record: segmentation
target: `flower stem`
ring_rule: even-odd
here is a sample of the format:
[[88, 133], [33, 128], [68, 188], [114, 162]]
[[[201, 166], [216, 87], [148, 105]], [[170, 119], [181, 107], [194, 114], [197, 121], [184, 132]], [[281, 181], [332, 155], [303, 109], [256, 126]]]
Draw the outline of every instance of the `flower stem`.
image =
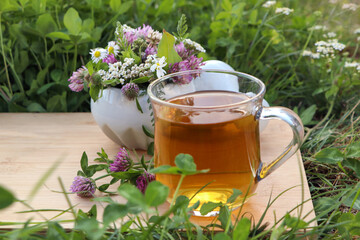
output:
[[107, 173], [109, 174], [106, 174], [102, 176], [95, 178], [94, 181], [96, 181], [106, 177], [111, 176], [111, 173]]
[[[176, 189], [173, 195], [172, 202], [171, 200], [170, 209], [174, 204], [174, 202], [177, 196], [181, 185], [186, 175], [182, 174], [179, 181]], [[166, 227], [167, 226], [168, 218], [166, 218], [164, 222], [163, 228], [161, 233], [160, 240], [162, 240], [163, 239]]]

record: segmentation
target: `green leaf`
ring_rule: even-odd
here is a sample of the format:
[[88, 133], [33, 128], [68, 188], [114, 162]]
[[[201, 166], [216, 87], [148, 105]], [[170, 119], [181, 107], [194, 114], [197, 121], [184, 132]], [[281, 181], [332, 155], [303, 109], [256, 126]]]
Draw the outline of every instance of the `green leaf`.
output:
[[80, 230], [84, 232], [85, 236], [91, 236], [90, 240], [91, 239], [95, 240], [98, 239], [102, 239], [103, 234], [104, 236], [105, 228], [100, 227], [100, 222], [98, 221], [94, 218], [82, 218], [84, 219], [77, 220], [76, 223], [75, 228], [76, 230]]
[[87, 177], [88, 175], [88, 169], [87, 171], [88, 165], [88, 158], [86, 152], [84, 151], [82, 155], [80, 163], [82, 171], [84, 172]]
[[168, 14], [172, 12], [172, 7], [174, 3], [174, 0], [162, 0], [161, 3], [158, 8], [156, 14], [156, 16], [160, 16], [162, 14]]
[[103, 221], [105, 226], [107, 226], [111, 223], [117, 220], [126, 216], [128, 212], [127, 210], [128, 210], [126, 205], [115, 203], [114, 203], [107, 206], [106, 207], [103, 214]]
[[95, 9], [97, 9], [101, 8], [102, 4], [102, 0], [86, 0], [86, 1], [90, 6], [91, 7]]
[[169, 33], [164, 30], [163, 33], [162, 37], [159, 43], [158, 50], [158, 54], [157, 54], [160, 58], [164, 56], [166, 59], [167, 64], [171, 64], [182, 61], [182, 59], [178, 54], [175, 49], [175, 38]]
[[344, 159], [343, 153], [339, 150], [335, 148], [325, 148], [316, 154], [315, 157], [318, 162], [329, 164], [336, 164]]
[[251, 222], [247, 217], [246, 219], [245, 217], [240, 219], [234, 229], [233, 234], [233, 239], [240, 240], [244, 240], [248, 239], [249, 234], [250, 232]]
[[133, 1], [127, 1], [123, 3], [122, 3], [119, 10], [117, 12], [118, 15], [120, 15], [128, 11], [133, 5]]
[[148, 146], [147, 150], [147, 154], [151, 156], [155, 155], [154, 154], [154, 142], [151, 142]]
[[209, 202], [202, 204], [202, 205], [200, 209], [200, 213], [203, 215], [206, 215], [215, 209], [221, 206], [223, 204], [220, 202], [217, 203], [213, 202]]
[[130, 81], [131, 83], [142, 84], [140, 83], [145, 83], [149, 81], [150, 77], [144, 76], [145, 77], [141, 77]]
[[146, 204], [144, 196], [140, 191], [140, 190], [133, 185], [128, 183], [124, 183], [123, 185], [122, 183], [118, 189], [118, 193], [130, 202], [137, 205], [141, 207], [145, 206]]
[[45, 14], [39, 16], [36, 22], [36, 29], [40, 32], [41, 32], [43, 36], [46, 36], [46, 34], [53, 32], [57, 30], [57, 26], [54, 20], [50, 14], [49, 13], [45, 13]]
[[73, 8], [69, 8], [65, 14], [64, 17], [64, 24], [65, 26], [68, 30], [70, 34], [75, 35], [79, 35], [81, 31], [82, 27], [82, 21], [77, 11]]
[[27, 110], [30, 112], [46, 112], [46, 110], [38, 103], [33, 102], [27, 106]]
[[349, 195], [348, 193], [347, 196], [344, 196], [345, 199], [343, 203], [345, 206], [350, 207], [355, 209], [360, 210], [360, 183], [359, 183], [355, 186], [353, 186], [354, 190], [351, 191]]
[[231, 237], [226, 234], [227, 233], [221, 232], [219, 233], [217, 233], [213, 239], [214, 240], [231, 240]]
[[145, 135], [151, 138], [155, 138], [154, 137], [153, 133], [149, 132], [151, 131], [149, 130], [143, 125], [142, 124], [143, 133], [144, 131]]
[[251, 11], [249, 18], [249, 24], [251, 24], [255, 25], [257, 20], [258, 13], [257, 9], [255, 9]]
[[94, 73], [94, 66], [92, 61], [89, 61], [86, 65], [87, 70], [88, 68], [88, 74], [91, 75]]
[[224, 205], [220, 207], [219, 216], [218, 214], [218, 219], [221, 223], [222, 228], [225, 229], [226, 227], [229, 223], [229, 220], [231, 225], [231, 214], [229, 209], [228, 206]]
[[349, 212], [347, 213], [342, 213], [337, 222], [339, 223], [343, 223], [343, 224], [338, 226], [339, 233], [343, 235], [344, 237], [344, 239], [351, 239], [350, 235], [351, 236], [359, 236], [360, 234], [360, 223], [359, 219], [360, 219], [359, 213], [358, 212], [355, 216], [351, 213]]
[[175, 158], [175, 163], [178, 168], [179, 166], [179, 169], [189, 171], [196, 171], [196, 164], [195, 164], [192, 156], [188, 154], [179, 153]]
[[[143, 111], [137, 97], [135, 99], [137, 108], [142, 114], [143, 112]], [[144, 126], [143, 125], [143, 127], [144, 127]], [[144, 132], [145, 132], [145, 131], [144, 130]]]
[[238, 189], [233, 189], [233, 194], [228, 198], [227, 203], [233, 203], [242, 193], [243, 192]]
[[120, 10], [122, 3], [121, 5], [121, 0], [110, 0], [109, 4], [111, 9], [115, 12], [118, 12]]
[[35, 92], [39, 95], [47, 91], [47, 89], [48, 89], [53, 86], [57, 84], [53, 82], [49, 83], [46, 84], [41, 86], [41, 87]]
[[347, 148], [346, 155], [345, 153], [346, 157], [353, 158], [360, 158], [360, 142], [354, 142], [350, 144]]
[[177, 167], [173, 167], [169, 165], [164, 165], [160, 166], [156, 168], [150, 170], [150, 173], [155, 173], [172, 174], [180, 174], [183, 172]]
[[273, 229], [271, 233], [270, 240], [276, 240], [280, 239], [280, 236], [284, 233], [285, 229], [285, 227], [284, 226], [280, 226], [277, 228]]
[[145, 192], [145, 200], [148, 206], [153, 207], [159, 206], [160, 205], [165, 202], [168, 196], [169, 192], [169, 188], [161, 183], [157, 181], [153, 181], [148, 184], [148, 185]]
[[103, 192], [107, 190], [110, 185], [111, 184], [105, 184], [101, 185], [98, 189], [100, 189], [98, 190]]
[[349, 158], [347, 159], [346, 159], [342, 162], [343, 166], [351, 169], [354, 171], [358, 178], [360, 178], [360, 160]]
[[287, 227], [294, 229], [300, 229], [305, 228], [308, 224], [304, 221], [299, 218], [290, 216], [288, 213], [285, 216], [284, 222]]
[[111, 176], [117, 179], [130, 179], [138, 176], [142, 174], [142, 171], [132, 170], [128, 170], [130, 171], [122, 172], [117, 172], [111, 173]]
[[63, 32], [53, 32], [46, 34], [46, 38], [47, 37], [54, 39], [57, 39], [70, 40], [70, 39], [69, 35]]
[[0, 209], [3, 209], [11, 205], [16, 200], [13, 194], [8, 190], [1, 186], [0, 187]]
[[97, 85], [91, 84], [90, 83], [90, 88], [89, 92], [90, 96], [93, 100], [95, 103], [99, 97], [100, 91], [101, 91], [101, 87]]
[[312, 105], [306, 109], [302, 112], [301, 111], [300, 117], [304, 125], [306, 125], [310, 123], [313, 118], [314, 114], [315, 115], [317, 108], [315, 104], [313, 105]]
[[232, 9], [232, 5], [230, 0], [223, 0], [221, 4], [221, 7], [226, 11], [231, 11]]
[[[20, 6], [15, 2], [17, 1], [7, 0], [1, 0], [0, 3], [0, 13], [12, 11], [16, 11], [19, 10]], [[2, 30], [1, 28], [0, 30]]]

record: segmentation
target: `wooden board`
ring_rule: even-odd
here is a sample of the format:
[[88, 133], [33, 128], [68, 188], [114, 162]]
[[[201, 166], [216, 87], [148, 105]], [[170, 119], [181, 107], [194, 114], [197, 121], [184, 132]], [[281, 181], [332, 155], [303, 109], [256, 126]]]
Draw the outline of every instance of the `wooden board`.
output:
[[[19, 200], [27, 200], [33, 209], [65, 209], [69, 207], [63, 194], [56, 191], [61, 191], [59, 181], [60, 177], [67, 191], [80, 167], [80, 159], [84, 150], [88, 154], [90, 164], [102, 147], [111, 156], [115, 156], [120, 146], [114, 143], [103, 134], [90, 113], [43, 113], [39, 114], [25, 113], [0, 113], [0, 184], [11, 190]], [[310, 199], [310, 195], [300, 154], [297, 153], [276, 171], [259, 183], [256, 193], [242, 208], [242, 213], [253, 217], [256, 223], [263, 213], [269, 201], [285, 191], [272, 205], [265, 216], [264, 221], [273, 224], [275, 219], [279, 219], [293, 209], [291, 215], [298, 216], [306, 216], [306, 221], [315, 217], [311, 200], [299, 207], [295, 207], [303, 201]], [[291, 138], [291, 129], [284, 123], [275, 120], [270, 122], [261, 135], [261, 153], [263, 162], [267, 162], [275, 158], [289, 142]], [[31, 217], [35, 221], [40, 221], [44, 219], [50, 219], [59, 213], [57, 212], [44, 212], [40, 215], [35, 213], [15, 213], [21, 211], [29, 210], [29, 208], [20, 203], [16, 203], [4, 210], [0, 210], [0, 222], [23, 222]], [[30, 194], [39, 180], [56, 161], [60, 161], [60, 165], [40, 188], [34, 197], [29, 200]], [[75, 195], [69, 195], [72, 204], [86, 212], [95, 203], [90, 200], [80, 198]], [[191, 219], [200, 224], [208, 224], [212, 218], [196, 217]], [[56, 219], [71, 219], [71, 214], [65, 214]], [[99, 215], [102, 216], [103, 205], [98, 204]], [[168, 204], [164, 204], [159, 210], [163, 211], [167, 210]], [[115, 199], [120, 202], [126, 202], [120, 197], [116, 195]], [[96, 192], [96, 196], [102, 196], [101, 192]], [[233, 211], [235, 216], [238, 211]], [[71, 222], [68, 226], [73, 226]]]

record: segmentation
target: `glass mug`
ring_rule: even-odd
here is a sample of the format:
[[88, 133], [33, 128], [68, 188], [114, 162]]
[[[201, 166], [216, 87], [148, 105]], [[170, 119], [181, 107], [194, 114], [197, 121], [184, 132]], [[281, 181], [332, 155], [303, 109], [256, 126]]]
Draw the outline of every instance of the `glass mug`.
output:
[[[155, 134], [154, 157], [155, 168], [161, 165], [174, 165], [174, 158], [180, 153], [192, 154], [198, 170], [210, 168], [209, 172], [185, 177], [179, 191], [179, 195], [184, 195], [191, 199], [190, 206], [200, 200], [200, 207], [194, 211], [194, 215], [200, 216], [199, 210], [202, 204], [208, 202], [225, 202], [233, 193], [233, 189], [240, 189], [242, 193], [229, 207], [233, 209], [239, 206], [245, 201], [244, 197], [252, 195], [256, 188], [258, 182], [280, 166], [298, 150], [303, 139], [304, 133], [303, 126], [299, 117], [291, 110], [281, 107], [263, 107], [262, 104], [266, 86], [258, 79], [248, 74], [232, 71], [202, 69], [185, 71], [167, 75], [154, 81], [149, 85], [148, 90], [153, 109], [155, 121]], [[286, 147], [282, 154], [270, 163], [262, 163], [260, 154], [259, 123], [260, 119], [278, 119], [286, 122], [292, 128], [293, 136], [291, 143]], [[157, 174], [156, 179], [171, 188], [169, 196], [173, 196], [180, 177], [176, 175], [164, 174]], [[214, 215], [218, 211], [213, 211], [208, 216]]]

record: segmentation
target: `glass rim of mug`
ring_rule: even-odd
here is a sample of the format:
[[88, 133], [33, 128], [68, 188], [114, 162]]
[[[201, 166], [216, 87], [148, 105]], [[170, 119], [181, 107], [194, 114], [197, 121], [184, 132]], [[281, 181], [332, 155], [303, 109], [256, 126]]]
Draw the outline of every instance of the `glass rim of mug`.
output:
[[[165, 106], [187, 109], [209, 109], [228, 108], [235, 107], [239, 105], [245, 104], [254, 100], [264, 95], [266, 88], [264, 83], [259, 79], [249, 74], [244, 73], [230, 70], [208, 69], [198, 69], [196, 70], [189, 70], [177, 72], [165, 75], [162, 77], [157, 79], [150, 83], [147, 89], [147, 92], [151, 100], [156, 102], [162, 105], [167, 105]], [[203, 73], [203, 72], [218, 73], [223, 73], [246, 78], [252, 80], [260, 86], [260, 90], [255, 95], [248, 98], [248, 99], [233, 103], [224, 105], [206, 106], [192, 106], [184, 105], [173, 103], [163, 100], [159, 98], [153, 94], [152, 90], [154, 86], [160, 83], [165, 81], [170, 78], [184, 75], [188, 74]]]

